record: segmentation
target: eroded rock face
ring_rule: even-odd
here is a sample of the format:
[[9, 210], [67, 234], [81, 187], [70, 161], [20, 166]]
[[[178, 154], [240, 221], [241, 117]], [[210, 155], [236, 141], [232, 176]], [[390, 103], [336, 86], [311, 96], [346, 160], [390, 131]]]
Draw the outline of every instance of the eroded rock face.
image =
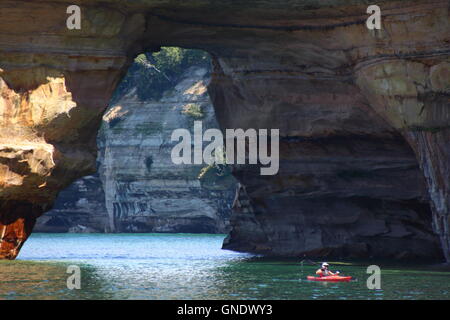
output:
[[112, 232], [109, 228], [109, 218], [105, 203], [105, 196], [101, 179], [98, 174], [94, 174], [79, 179], [59, 193], [55, 201], [53, 208], [37, 219], [33, 232], [56, 233], [64, 233], [68, 232], [81, 233], [93, 233]]
[[450, 261], [449, 207], [450, 197], [450, 159], [450, 94], [450, 65], [448, 55], [439, 55], [431, 57], [416, 57], [412, 59], [400, 61], [379, 61], [363, 68], [357, 72], [357, 81], [365, 95], [371, 99], [371, 104], [377, 112], [391, 123], [395, 128], [399, 129], [415, 151], [426, 180], [433, 210], [433, 228], [439, 234], [443, 251], [447, 261]]
[[433, 211], [433, 227], [440, 238], [441, 244], [446, 260], [450, 262], [450, 233], [449, 229], [450, 223], [450, 203], [450, 170], [448, 162], [450, 158], [450, 128], [439, 128], [435, 129], [418, 131], [415, 130], [407, 132], [407, 137], [412, 141], [428, 184], [428, 189], [431, 199], [431, 203]]
[[[237, 168], [235, 173], [244, 187], [255, 217], [236, 216], [228, 248], [276, 253], [289, 247], [288, 252], [372, 256], [403, 256], [436, 257], [437, 239], [429, 230], [430, 214], [425, 198], [431, 199], [434, 225], [448, 260], [449, 146], [448, 142], [449, 108], [449, 6], [448, 1], [379, 1], [383, 16], [382, 31], [369, 31], [365, 26], [367, 4], [362, 1], [273, 1], [251, 0], [240, 3], [221, 2], [137, 1], [120, 4], [114, 1], [103, 1], [100, 9], [95, 0], [83, 2], [84, 18], [82, 31], [71, 32], [64, 28], [66, 3], [62, 1], [47, 2], [43, 0], [31, 3], [2, 1], [0, 13], [0, 57], [3, 80], [1, 110], [5, 141], [16, 145], [33, 142], [52, 150], [50, 166], [28, 181], [17, 167], [21, 158], [8, 163], [3, 170], [2, 201], [27, 201], [42, 206], [51, 202], [56, 192], [78, 176], [93, 170], [93, 138], [109, 96], [132, 56], [144, 48], [156, 48], [161, 45], [177, 45], [208, 50], [215, 58], [215, 71], [210, 88], [220, 128], [279, 128], [282, 136], [280, 174], [262, 179], [253, 168]], [[30, 122], [29, 110], [43, 110], [47, 122]], [[411, 150], [404, 140], [412, 147], [424, 174], [419, 173]], [[262, 232], [245, 221], [254, 219]], [[2, 217], [13, 216], [10, 211], [2, 209]], [[25, 27], [13, 34], [16, 24]], [[55, 110], [53, 100], [64, 107]], [[423, 191], [424, 175], [428, 193]], [[52, 94], [44, 94], [50, 84]], [[24, 17], [30, 17], [30, 23], [23, 23]], [[249, 249], [247, 241], [256, 244]], [[38, 94], [39, 99], [27, 99]]]

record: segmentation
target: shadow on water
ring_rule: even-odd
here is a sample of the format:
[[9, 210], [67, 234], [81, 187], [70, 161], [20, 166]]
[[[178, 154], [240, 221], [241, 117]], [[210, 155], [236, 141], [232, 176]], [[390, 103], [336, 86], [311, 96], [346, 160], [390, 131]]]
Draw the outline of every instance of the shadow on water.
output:
[[0, 261], [0, 298], [16, 300], [21, 299], [37, 299], [41, 300], [54, 299], [74, 299], [78, 300], [85, 299], [110, 299], [114, 297], [105, 290], [102, 290], [105, 279], [101, 279], [97, 273], [94, 267], [85, 264], [79, 265], [82, 273], [83, 285], [81, 290], [70, 290], [67, 286], [67, 279], [71, 274], [67, 273], [67, 268], [72, 263], [64, 262], [38, 261], [19, 261]]

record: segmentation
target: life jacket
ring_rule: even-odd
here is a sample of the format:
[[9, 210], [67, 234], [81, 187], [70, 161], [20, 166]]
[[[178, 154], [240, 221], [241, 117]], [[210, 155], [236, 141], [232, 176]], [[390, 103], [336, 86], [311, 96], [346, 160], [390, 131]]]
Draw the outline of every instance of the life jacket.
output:
[[329, 276], [330, 275], [330, 271], [327, 269], [321, 269], [322, 271], [322, 275], [325, 276]]
[[321, 276], [328, 276], [330, 275], [330, 271], [326, 269], [322, 268], [321, 268], [315, 273]]

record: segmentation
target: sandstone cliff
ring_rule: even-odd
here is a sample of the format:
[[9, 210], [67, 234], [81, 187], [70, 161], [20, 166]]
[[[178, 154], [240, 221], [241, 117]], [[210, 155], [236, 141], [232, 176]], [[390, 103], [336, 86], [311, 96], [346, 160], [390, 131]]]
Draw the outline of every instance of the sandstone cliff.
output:
[[[36, 217], [48, 210], [57, 193], [77, 178], [95, 171], [95, 137], [104, 111], [114, 88], [136, 54], [164, 46], [181, 46], [207, 50], [214, 58], [214, 70], [209, 88], [220, 128], [279, 128], [282, 136], [280, 175], [261, 179], [253, 168], [236, 168], [235, 175], [244, 187], [245, 206], [251, 214], [243, 216], [235, 200], [237, 214], [227, 248], [277, 253], [283, 241], [295, 245], [295, 254], [308, 253], [387, 257], [411, 255], [436, 258], [437, 238], [445, 258], [450, 262], [449, 207], [450, 192], [449, 123], [449, 81], [450, 45], [449, 1], [445, 0], [425, 1], [377, 1], [382, 11], [382, 30], [370, 31], [365, 27], [367, 2], [358, 0], [203, 1], [141, 0], [126, 3], [113, 0], [39, 1], [1, 1], [0, 6], [0, 104], [1, 138], [0, 185], [2, 240], [0, 256], [13, 259], [31, 231]], [[65, 29], [66, 7], [75, 3], [81, 4], [83, 12], [82, 30]], [[428, 229], [432, 216], [435, 238]], [[426, 195], [421, 187], [425, 180]]]
[[[170, 139], [173, 130], [181, 128], [192, 129], [193, 121], [197, 119], [202, 121], [205, 128], [218, 126], [214, 115], [214, 111], [206, 87], [210, 77], [208, 66], [192, 66], [181, 75], [179, 81], [158, 100], [142, 100], [136, 92], [136, 88], [118, 93], [115, 100], [106, 112], [97, 141], [99, 146], [98, 166], [100, 175], [89, 176], [78, 180], [59, 195], [53, 209], [38, 219], [34, 230], [38, 232], [154, 232], [227, 233], [235, 184], [231, 176], [216, 176], [208, 180], [198, 178], [203, 165], [176, 165], [171, 161], [170, 154], [173, 144]], [[196, 107], [201, 113], [192, 115], [188, 112], [190, 107]], [[126, 78], [139, 76], [130, 71]]]

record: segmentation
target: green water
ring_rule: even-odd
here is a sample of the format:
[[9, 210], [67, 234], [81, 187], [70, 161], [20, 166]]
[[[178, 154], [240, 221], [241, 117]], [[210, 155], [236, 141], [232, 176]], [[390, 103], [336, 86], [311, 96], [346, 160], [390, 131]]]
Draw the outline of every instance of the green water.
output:
[[[0, 261], [0, 298], [5, 299], [450, 299], [450, 272], [439, 272], [427, 270], [426, 266], [412, 266], [392, 267], [376, 261], [347, 265], [331, 265], [343, 274], [353, 276], [357, 280], [347, 283], [325, 283], [305, 281], [306, 275], [314, 274], [316, 266], [300, 265], [299, 261], [267, 259], [219, 249], [225, 235], [157, 234], [33, 234], [24, 246], [17, 261]], [[378, 264], [381, 268], [381, 290], [368, 290], [366, 283], [368, 276], [366, 269], [369, 264]], [[81, 289], [68, 290], [66, 283], [69, 276], [66, 272], [69, 265], [78, 265], [81, 270]]]

